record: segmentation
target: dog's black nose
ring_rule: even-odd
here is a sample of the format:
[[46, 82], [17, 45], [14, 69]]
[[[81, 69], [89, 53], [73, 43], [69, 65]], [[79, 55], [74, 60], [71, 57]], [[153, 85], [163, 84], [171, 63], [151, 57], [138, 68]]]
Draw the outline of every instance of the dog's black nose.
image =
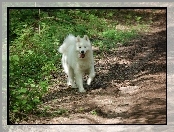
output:
[[84, 51], [81, 51], [82, 54], [84, 54]]

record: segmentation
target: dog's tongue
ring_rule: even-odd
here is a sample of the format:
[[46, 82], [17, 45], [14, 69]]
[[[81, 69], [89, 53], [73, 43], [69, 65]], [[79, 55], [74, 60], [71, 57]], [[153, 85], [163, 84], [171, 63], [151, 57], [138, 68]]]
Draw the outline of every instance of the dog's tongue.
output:
[[84, 58], [85, 56], [85, 54], [80, 54], [80, 58]]

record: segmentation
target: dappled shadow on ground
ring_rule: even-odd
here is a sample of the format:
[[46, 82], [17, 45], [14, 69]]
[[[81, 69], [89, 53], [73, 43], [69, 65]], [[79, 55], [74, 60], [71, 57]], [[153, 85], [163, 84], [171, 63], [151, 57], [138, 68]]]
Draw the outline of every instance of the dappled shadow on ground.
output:
[[[97, 85], [97, 81], [98, 79], [98, 86], [105, 86], [105, 83], [109, 84], [109, 82], [112, 86], [114, 80], [116, 84], [117, 83], [125, 82], [127, 80], [132, 81], [137, 78], [143, 76], [151, 74], [155, 74], [164, 73], [165, 75], [166, 69], [166, 33], [165, 31], [161, 31], [161, 32], [146, 36], [142, 37], [142, 39], [138, 41], [134, 42], [132, 42], [128, 45], [125, 47], [121, 46], [115, 51], [106, 52], [100, 54], [104, 54], [104, 60], [102, 57], [102, 60], [98, 60], [97, 64], [96, 65], [97, 75], [95, 78], [95, 85]], [[92, 87], [97, 88], [97, 86]]]
[[[44, 105], [38, 106], [43, 110], [45, 106], [49, 106], [50, 108], [47, 112], [48, 116], [36, 118], [27, 122], [27, 123], [46, 124], [165, 124], [166, 122], [166, 30], [163, 28], [159, 29], [155, 32], [156, 28], [154, 27], [153, 31], [143, 35], [142, 37], [131, 41], [124, 46], [121, 46], [116, 49], [112, 49], [108, 51], [100, 51], [94, 52], [95, 56], [95, 62], [96, 76], [90, 87], [85, 84], [83, 86], [87, 89], [87, 93], [79, 93], [77, 89], [68, 88], [66, 85], [66, 77], [64, 73], [59, 73], [54, 85], [50, 87], [49, 91], [43, 98]], [[64, 112], [58, 112], [63, 109]], [[85, 82], [86, 84], [86, 78], [84, 78]]]

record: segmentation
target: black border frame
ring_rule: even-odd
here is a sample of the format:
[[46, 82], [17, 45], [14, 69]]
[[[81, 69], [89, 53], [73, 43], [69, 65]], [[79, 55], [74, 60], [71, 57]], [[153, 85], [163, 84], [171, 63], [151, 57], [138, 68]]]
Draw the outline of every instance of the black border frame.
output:
[[[167, 7], [7, 7], [7, 125], [167, 125]], [[162, 124], [12, 124], [9, 120], [9, 18], [10, 20], [9, 15], [9, 10], [11, 9], [166, 9], [166, 123]]]

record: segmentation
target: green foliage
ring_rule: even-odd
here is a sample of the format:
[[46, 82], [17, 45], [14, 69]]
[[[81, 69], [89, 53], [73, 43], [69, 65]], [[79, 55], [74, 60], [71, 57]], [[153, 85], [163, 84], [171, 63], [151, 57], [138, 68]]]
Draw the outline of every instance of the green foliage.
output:
[[125, 40], [129, 40], [133, 37], [137, 35], [137, 33], [136, 35], [134, 30], [130, 31], [115, 30], [109, 30], [104, 32], [103, 32], [102, 36], [105, 38], [112, 39], [116, 42], [114, 43], [121, 42], [125, 42]]
[[[34, 113], [38, 105], [42, 103], [41, 99], [44, 94], [48, 91], [48, 86], [51, 82], [50, 81], [52, 76], [51, 73], [59, 70], [60, 60], [61, 55], [57, 52], [57, 48], [60, 46], [64, 39], [68, 34], [81, 35], [87, 34], [92, 41], [94, 46], [99, 46], [102, 50], [107, 50], [116, 46], [118, 42], [124, 43], [137, 36], [137, 29], [123, 30], [115, 30], [115, 26], [119, 23], [117, 18], [115, 19], [117, 16], [122, 18], [118, 10], [92, 9], [78, 9], [74, 10], [66, 9], [40, 9], [40, 15], [39, 13], [39, 9], [11, 9], [9, 13], [9, 19], [10, 17], [9, 26], [9, 42], [10, 47], [9, 52], [10, 52], [9, 63], [9, 91], [10, 99], [9, 97], [10, 105], [10, 120], [14, 122], [20, 119], [19, 117], [23, 118], [23, 115]], [[142, 16], [136, 16], [137, 25], [142, 20]], [[130, 22], [133, 18], [131, 14], [128, 14], [126, 19]], [[67, 110], [57, 110], [57, 114], [67, 113]], [[91, 114], [97, 114], [94, 110]]]
[[93, 110], [89, 112], [93, 115], [97, 115], [97, 111], [95, 110]]
[[55, 114], [53, 115], [59, 115], [68, 114], [68, 110], [67, 110], [63, 108], [59, 109], [53, 113]]
[[129, 31], [119, 30], [114, 30], [112, 29], [110, 30], [111, 29], [107, 30], [101, 33], [100, 36], [101, 38], [102, 36], [103, 40], [98, 42], [97, 43], [97, 47], [98, 45], [101, 49], [110, 50], [108, 49], [116, 47], [117, 43], [121, 43], [123, 44], [128, 41], [136, 37], [137, 37], [138, 34], [137, 34], [136, 30], [133, 29]]
[[64, 115], [68, 115], [69, 113], [70, 112], [66, 109], [62, 108], [60, 108], [54, 111], [52, 111], [54, 110], [50, 111], [51, 108], [48, 106], [44, 106], [46, 107], [42, 110], [36, 112], [39, 112], [36, 114], [40, 117], [49, 117], [47, 116], [52, 117]]

